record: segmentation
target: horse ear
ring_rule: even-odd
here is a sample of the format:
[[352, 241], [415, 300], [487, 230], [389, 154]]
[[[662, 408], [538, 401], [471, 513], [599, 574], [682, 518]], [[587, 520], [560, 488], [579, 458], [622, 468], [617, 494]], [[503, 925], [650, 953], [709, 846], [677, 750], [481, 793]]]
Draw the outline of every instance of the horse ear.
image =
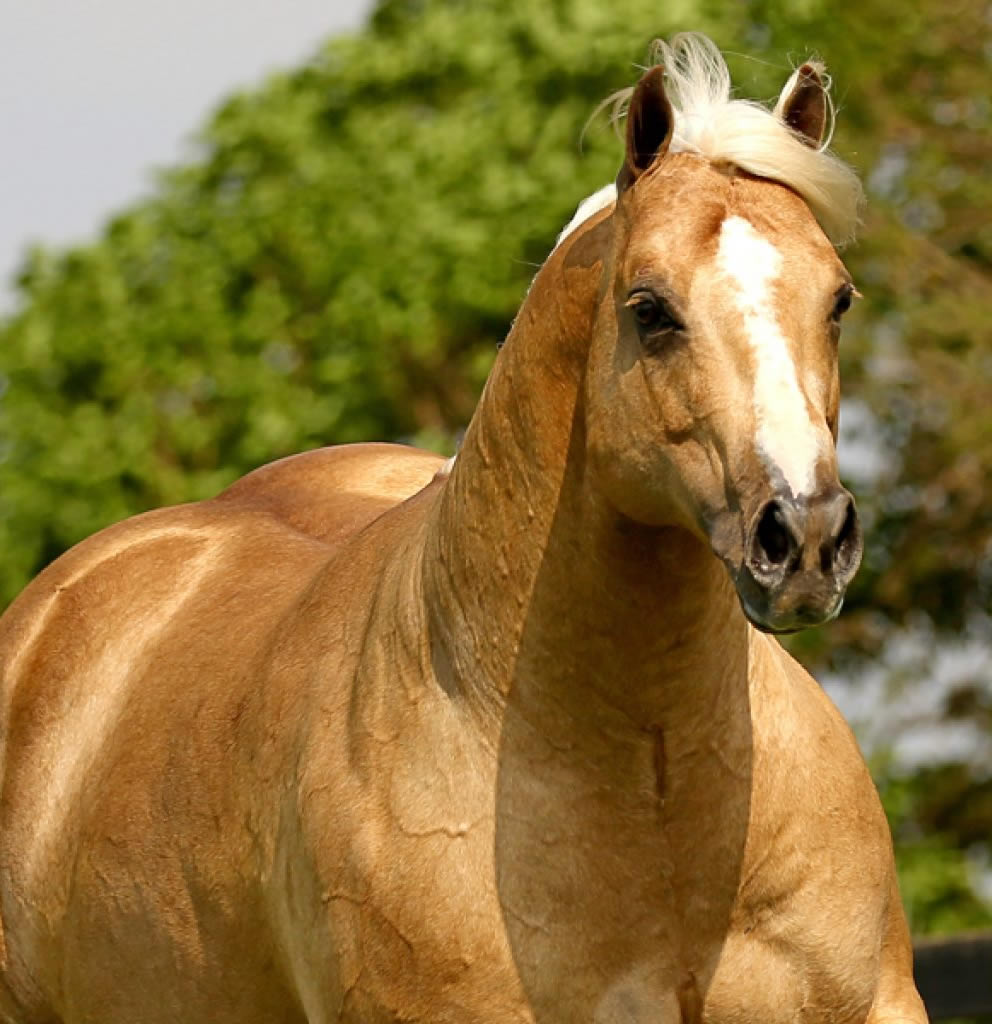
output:
[[628, 188], [668, 149], [674, 129], [674, 112], [664, 90], [664, 68], [656, 65], [645, 73], [635, 87], [627, 113], [625, 159], [617, 179], [617, 189], [620, 194]]
[[775, 114], [810, 147], [817, 148], [821, 145], [827, 125], [828, 109], [827, 88], [821, 73], [822, 67], [808, 61], [795, 71], [787, 82], [775, 107]]

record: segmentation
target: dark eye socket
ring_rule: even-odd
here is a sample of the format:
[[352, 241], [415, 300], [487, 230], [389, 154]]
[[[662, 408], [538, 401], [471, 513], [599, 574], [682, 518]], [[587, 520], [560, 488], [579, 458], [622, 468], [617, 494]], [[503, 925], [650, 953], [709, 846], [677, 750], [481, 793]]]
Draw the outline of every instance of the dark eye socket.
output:
[[831, 314], [831, 320], [835, 322], [839, 322], [842, 316], [850, 309], [854, 297], [856, 293], [854, 286], [850, 284], [845, 284], [838, 292], [835, 299], [835, 304]]
[[682, 324], [667, 302], [652, 292], [639, 289], [631, 294], [626, 304], [631, 311], [640, 334], [644, 337], [684, 329]]

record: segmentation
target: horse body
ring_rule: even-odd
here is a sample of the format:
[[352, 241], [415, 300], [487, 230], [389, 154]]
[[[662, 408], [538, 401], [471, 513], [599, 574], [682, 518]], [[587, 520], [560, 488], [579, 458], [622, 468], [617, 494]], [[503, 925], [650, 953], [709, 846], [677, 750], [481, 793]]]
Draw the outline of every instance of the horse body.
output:
[[[851, 970], [876, 961], [884, 923], [877, 894], [892, 882], [884, 825], [849, 732], [817, 687], [779, 647], [732, 615], [734, 594], [707, 565], [708, 551], [637, 551], [634, 566], [669, 569], [680, 583], [697, 572], [715, 577], [703, 652], [690, 634], [650, 669], [650, 682], [679, 694], [673, 707], [654, 701], [648, 725], [575, 684], [575, 664], [549, 665], [546, 637], [521, 638], [516, 692], [504, 708], [472, 707], [472, 680], [432, 661], [422, 630], [428, 606], [416, 598], [418, 545], [393, 553], [438, 515], [443, 483], [437, 480], [335, 547], [283, 526], [247, 480], [215, 502], [145, 516], [100, 534], [44, 573], [5, 622], [11, 660], [3, 848], [9, 1020], [78, 1021], [574, 1020], [678, 1020], [683, 1003], [720, 1021], [758, 1004], [772, 1021], [815, 995], [827, 1006], [839, 986], [859, 1021], [873, 998], [872, 973]], [[630, 579], [616, 586], [629, 625], [611, 621], [605, 598], [596, 605], [600, 623], [560, 620], [579, 656], [613, 660], [612, 681], [630, 686], [624, 632], [652, 629], [660, 651], [672, 643], [665, 605], [630, 622]], [[430, 479], [438, 461], [418, 452], [365, 452], [373, 476], [388, 455], [414, 483]], [[328, 502], [339, 502], [333, 455], [360, 467], [360, 449], [294, 459], [301, 473], [310, 459], [329, 481]], [[743, 636], [744, 661], [733, 663], [718, 623]], [[542, 600], [575, 601], [575, 592], [541, 582]], [[839, 855], [831, 832], [842, 832], [851, 856]], [[347, 503], [379, 507], [379, 494]], [[492, 585], [507, 586], [495, 565]]]
[[[148, 514], [92, 537], [44, 572], [2, 621], [4, 748], [0, 838], [4, 948], [0, 1018], [18, 1022], [471, 1022], [922, 1021], [884, 816], [850, 731], [817, 686], [765, 631], [832, 615], [857, 559], [852, 507], [835, 482], [836, 367], [822, 305], [844, 273], [801, 199], [788, 189], [668, 148], [665, 97], [650, 74], [634, 96], [619, 198], [564, 239], [538, 275], [501, 353], [453, 469], [413, 449], [366, 445], [302, 455], [252, 474], [211, 502]], [[812, 325], [819, 334], [793, 372], [752, 369], [769, 352], [780, 358]], [[771, 434], [792, 424], [806, 463]], [[799, 391], [774, 418], [766, 403], [795, 383]], [[777, 301], [775, 316], [743, 292], [747, 284]], [[786, 121], [806, 121], [786, 103]]]

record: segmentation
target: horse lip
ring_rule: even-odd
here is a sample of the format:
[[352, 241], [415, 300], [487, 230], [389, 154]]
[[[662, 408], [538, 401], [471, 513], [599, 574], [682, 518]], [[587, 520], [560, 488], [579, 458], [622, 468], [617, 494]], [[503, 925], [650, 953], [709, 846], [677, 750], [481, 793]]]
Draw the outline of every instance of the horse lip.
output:
[[845, 593], [843, 589], [837, 594], [831, 607], [822, 613], [811, 614], [812, 609], [793, 611], [781, 617], [781, 621], [776, 621], [777, 616], [768, 612], [763, 612], [752, 606], [747, 597], [742, 591], [735, 574], [734, 580], [741, 609], [749, 622], [756, 628], [763, 632], [774, 635], [788, 635], [827, 624], [838, 617], [843, 607]]

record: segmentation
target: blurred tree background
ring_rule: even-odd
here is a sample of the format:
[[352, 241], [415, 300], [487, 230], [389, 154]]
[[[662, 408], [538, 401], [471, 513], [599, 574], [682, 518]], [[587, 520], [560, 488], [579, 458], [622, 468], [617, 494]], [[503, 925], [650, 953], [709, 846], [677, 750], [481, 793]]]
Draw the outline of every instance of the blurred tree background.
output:
[[840, 18], [827, 0], [757, 0], [727, 5], [695, 0], [382, 0], [365, 33], [326, 44], [308, 64], [224, 103], [199, 135], [197, 160], [162, 175], [156, 195], [112, 220], [97, 244], [65, 252], [32, 251], [19, 278], [20, 307], [0, 328], [0, 600], [9, 601], [34, 573], [68, 546], [110, 522], [153, 506], [206, 497], [260, 463], [313, 446], [363, 439], [403, 439], [444, 449], [467, 422], [495, 352], [534, 273], [579, 200], [614, 176], [620, 145], [603, 123], [581, 132], [599, 99], [634, 81], [652, 38], [690, 27], [708, 32], [726, 52], [742, 95], [773, 99], [793, 64], [817, 52], [833, 70], [840, 116], [833, 147], [865, 175], [870, 202], [862, 240], [845, 257], [866, 298], [851, 317], [843, 341], [842, 465], [866, 519], [868, 555], [841, 621], [793, 641], [796, 653], [820, 675], [859, 728], [892, 821], [907, 907], [918, 933], [990, 924], [992, 821], [992, 311], [992, 9], [986, 0], [929, 0], [895, 11], [888, 0], [864, 0]]

